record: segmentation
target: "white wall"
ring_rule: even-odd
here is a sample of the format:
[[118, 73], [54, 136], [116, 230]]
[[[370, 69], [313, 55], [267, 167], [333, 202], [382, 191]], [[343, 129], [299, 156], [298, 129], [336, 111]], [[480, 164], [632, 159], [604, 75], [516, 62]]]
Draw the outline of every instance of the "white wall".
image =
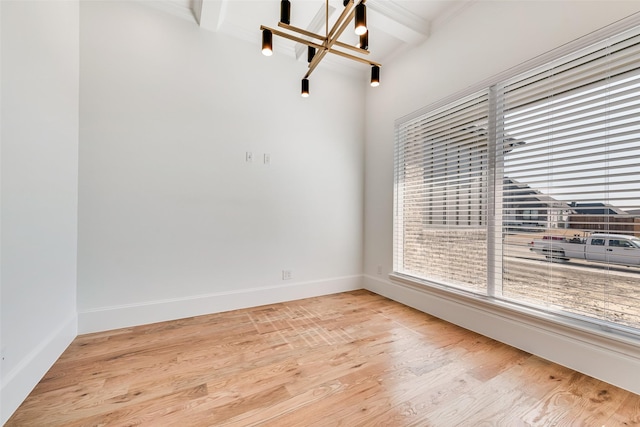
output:
[[1, 368], [0, 425], [7, 419], [76, 335], [77, 184], [78, 172], [78, 155], [79, 11], [77, 2], [2, 1], [1, 32], [2, 54], [1, 207], [1, 304], [0, 308], [2, 364]]
[[[76, 217], [78, 226], [78, 308], [81, 333], [358, 288], [364, 264], [366, 287], [430, 312], [449, 310], [450, 319], [462, 324], [486, 326], [507, 335], [521, 332], [516, 325], [469, 310], [463, 314], [455, 304], [394, 285], [385, 277], [392, 267], [393, 120], [639, 10], [638, 2], [473, 2], [447, 26], [435, 26], [433, 36], [422, 46], [384, 65], [381, 87], [365, 93], [366, 82], [320, 69], [313, 74], [311, 98], [299, 98], [299, 84], [306, 65], [277, 55], [266, 59], [259, 54], [259, 30], [254, 46], [203, 30], [189, 22], [132, 2], [85, 2], [79, 6], [73, 2], [2, 2], [2, 295], [2, 421], [8, 416], [75, 334]], [[575, 346], [556, 340], [555, 345], [576, 361]], [[293, 270], [293, 280], [281, 281], [282, 269]], [[79, 193], [77, 168], [78, 130], [80, 134]], [[261, 164], [264, 153], [271, 154], [271, 166]], [[253, 151], [253, 163], [245, 162], [245, 151]], [[545, 346], [544, 335], [535, 342]]]
[[512, 317], [506, 312], [496, 313], [489, 309], [464, 303], [437, 292], [428, 292], [391, 281], [387, 275], [392, 271], [393, 143], [394, 120], [429, 105], [625, 17], [640, 10], [640, 4], [635, 1], [477, 1], [471, 3], [444, 26], [435, 25], [432, 36], [421, 46], [396, 58], [383, 68], [380, 90], [367, 92], [365, 164], [365, 247], [364, 284], [366, 288], [502, 341], [631, 390], [640, 393], [640, 359], [637, 345], [613, 342], [604, 338], [595, 345], [587, 333], [554, 330], [553, 325], [532, 323], [525, 319]]
[[[319, 67], [312, 77], [310, 98], [299, 97], [300, 81], [307, 65], [276, 54], [268, 59], [260, 54], [258, 28], [254, 45], [201, 29], [193, 23], [133, 2], [83, 2], [81, 6], [79, 251], [78, 280], [79, 330], [87, 332], [237, 308], [361, 287], [362, 272], [364, 96], [367, 81], [338, 75]], [[282, 281], [281, 270], [292, 270], [293, 280]], [[245, 151], [253, 152], [253, 163], [245, 162]], [[271, 155], [271, 165], [263, 165], [263, 154]]]

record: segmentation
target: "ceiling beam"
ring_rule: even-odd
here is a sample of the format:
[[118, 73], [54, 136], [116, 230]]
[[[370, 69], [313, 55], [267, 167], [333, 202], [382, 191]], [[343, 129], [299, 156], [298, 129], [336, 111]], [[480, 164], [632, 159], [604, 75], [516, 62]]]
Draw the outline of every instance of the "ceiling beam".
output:
[[375, 19], [375, 27], [391, 35], [400, 40], [411, 44], [423, 41], [427, 39], [430, 33], [431, 22], [411, 12], [391, 0], [367, 0], [367, 5], [368, 11], [373, 12], [371, 18], [372, 23]]
[[204, 28], [215, 32], [219, 30], [225, 18], [228, 0], [194, 0], [192, 5], [194, 14], [201, 28]]

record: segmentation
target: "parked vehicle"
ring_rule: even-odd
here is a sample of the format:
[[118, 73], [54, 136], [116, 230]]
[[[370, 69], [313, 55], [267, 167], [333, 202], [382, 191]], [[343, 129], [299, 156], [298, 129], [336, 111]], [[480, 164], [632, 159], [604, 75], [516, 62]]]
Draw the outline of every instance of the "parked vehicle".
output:
[[634, 236], [615, 234], [595, 233], [585, 238], [577, 236], [572, 237], [546, 236], [542, 239], [531, 241], [530, 250], [536, 253], [546, 256], [547, 259], [568, 260], [573, 258], [596, 262], [601, 262], [631, 266], [640, 264], [640, 239]]

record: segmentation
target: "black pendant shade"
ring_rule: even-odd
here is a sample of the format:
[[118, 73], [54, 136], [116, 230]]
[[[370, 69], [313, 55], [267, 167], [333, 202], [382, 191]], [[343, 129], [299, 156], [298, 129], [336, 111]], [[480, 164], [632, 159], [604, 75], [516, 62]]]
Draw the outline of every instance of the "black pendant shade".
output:
[[360, 35], [367, 33], [366, 18], [366, 7], [363, 3], [359, 3], [356, 7], [355, 12], [355, 34]]
[[290, 24], [290, 9], [291, 5], [289, 0], [281, 0], [280, 18], [280, 22], [284, 23], [285, 24]]
[[380, 78], [380, 67], [374, 65], [371, 69], [371, 87], [375, 87], [379, 86]]
[[368, 50], [368, 42], [369, 44], [368, 37], [368, 30], [367, 32], [359, 36], [359, 42], [358, 47], [361, 49]]
[[266, 56], [271, 56], [273, 52], [272, 37], [272, 33], [270, 30], [264, 29], [262, 33], [262, 53]]

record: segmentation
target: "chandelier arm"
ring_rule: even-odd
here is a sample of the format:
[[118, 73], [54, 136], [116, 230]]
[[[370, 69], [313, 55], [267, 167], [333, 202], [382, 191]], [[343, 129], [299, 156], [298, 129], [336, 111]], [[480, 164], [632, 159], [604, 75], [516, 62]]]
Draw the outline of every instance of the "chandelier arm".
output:
[[278, 22], [278, 26], [284, 29], [299, 33], [300, 34], [317, 39], [324, 41], [326, 39], [325, 37], [315, 33], [287, 24], [280, 22]]
[[337, 31], [327, 40], [325, 45], [327, 49], [330, 49], [333, 45], [337, 43], [338, 39], [353, 19], [355, 13], [356, 12], [352, 10], [349, 15], [348, 18], [343, 21]]
[[[334, 24], [331, 30], [328, 32], [327, 37], [328, 39], [333, 38], [336, 31], [340, 24], [346, 19], [347, 22], [350, 22], [353, 18], [355, 11], [355, 4], [354, 0], [349, 0], [349, 3], [345, 7], [339, 17]], [[340, 35], [339, 35], [334, 38], [336, 38]]]
[[319, 44], [315, 43], [287, 33], [262, 25], [261, 24], [260, 30], [265, 30], [265, 29], [270, 31], [275, 35], [300, 43], [313, 47], [320, 50], [324, 50], [326, 46]]
[[[278, 24], [279, 27], [301, 34], [305, 36], [311, 37], [319, 40], [326, 41], [326, 38], [317, 34], [308, 31], [291, 25], [280, 22]], [[361, 54], [369, 55], [370, 53], [369, 51], [338, 41], [335, 41], [335, 45], [345, 49], [348, 49], [357, 52]]]
[[[333, 34], [329, 39], [325, 40], [324, 44], [323, 49], [316, 54], [309, 65], [309, 69], [306, 74], [304, 78], [308, 78], [310, 75], [327, 53], [337, 41], [337, 40], [352, 20], [356, 10], [352, 10], [348, 13], [348, 17], [340, 22], [340, 18], [334, 25], [334, 27], [332, 30]], [[353, 5], [353, 0], [350, 0], [350, 5]], [[333, 31], [337, 27], [338, 27], [337, 31]], [[343, 17], [344, 13], [340, 16]]]
[[367, 60], [369, 59], [359, 57], [339, 50], [333, 49], [329, 49], [328, 52], [339, 56], [353, 60], [373, 66], [381, 67], [381, 64], [373, 61]]
[[319, 50], [314, 57], [308, 68], [309, 68], [304, 78], [308, 78], [315, 69], [317, 67], [328, 51], [329, 50], [324, 47], [326, 46], [322, 46], [322, 50]]
[[325, 11], [325, 36], [328, 40], [329, 36], [329, 0], [326, 0]]
[[308, 66], [309, 71], [305, 74], [307, 78], [317, 66], [324, 57], [326, 54], [328, 49], [327, 47], [327, 43], [326, 40], [322, 47], [322, 49], [318, 51], [311, 61]]
[[327, 52], [350, 59], [370, 65], [381, 66], [379, 63], [344, 52], [324, 46], [280, 31], [266, 26], [260, 26], [261, 30], [267, 29], [276, 35], [287, 39], [313, 47], [320, 51], [315, 55], [321, 57], [313, 66], [310, 63], [309, 69], [305, 76], [307, 79]]

